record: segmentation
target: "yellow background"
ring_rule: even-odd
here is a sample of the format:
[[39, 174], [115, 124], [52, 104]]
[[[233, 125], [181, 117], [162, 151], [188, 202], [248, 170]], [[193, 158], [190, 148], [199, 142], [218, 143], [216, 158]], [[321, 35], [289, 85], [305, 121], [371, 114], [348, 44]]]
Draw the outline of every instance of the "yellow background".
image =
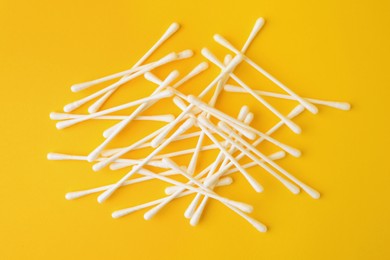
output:
[[[390, 166], [387, 158], [390, 141], [389, 112], [390, 2], [384, 0], [362, 1], [284, 1], [280, 0], [258, 1], [118, 1], [32, 1], [0, 0], [0, 11], [1, 139], [0, 146], [1, 169], [0, 180], [0, 259], [389, 259], [390, 212], [389, 207]], [[124, 188], [103, 205], [97, 204], [95, 195], [74, 201], [65, 201], [65, 192], [102, 185], [117, 180], [126, 171], [94, 173], [86, 162], [54, 162], [45, 160], [47, 152], [86, 154], [102, 141], [101, 132], [113, 123], [89, 122], [61, 131], [55, 130], [55, 123], [49, 120], [49, 111], [60, 111], [65, 104], [82, 97], [86, 93], [70, 93], [70, 84], [88, 80], [128, 68], [148, 49], [174, 20], [182, 24], [182, 29], [152, 57], [157, 58], [170, 51], [190, 48], [197, 52], [196, 57], [155, 71], [161, 78], [174, 68], [178, 68], [183, 75], [204, 58], [198, 53], [202, 46], [207, 46], [221, 58], [227, 51], [212, 41], [212, 34], [219, 32], [238, 47], [242, 46], [256, 19], [263, 15], [268, 22], [247, 52], [249, 56], [303, 96], [352, 102], [354, 110], [347, 112], [321, 107], [317, 117], [306, 112], [295, 120], [303, 129], [303, 134], [298, 136], [283, 128], [275, 137], [304, 151], [301, 159], [288, 157], [279, 163], [322, 193], [321, 200], [314, 200], [305, 194], [292, 195], [259, 169], [252, 169], [251, 173], [266, 186], [263, 194], [254, 193], [240, 175], [234, 175], [235, 183], [231, 188], [220, 188], [219, 193], [254, 205], [256, 211], [251, 215], [269, 226], [269, 233], [259, 233], [246, 222], [217, 202], [210, 203], [198, 227], [192, 228], [182, 214], [191, 198], [182, 199], [171, 204], [150, 221], [143, 221], [143, 211], [117, 220], [110, 218], [111, 211], [163, 196], [162, 188], [167, 186], [157, 182]], [[256, 115], [255, 126], [264, 130], [276, 119], [248, 96], [223, 93], [217, 106], [234, 116], [243, 103], [248, 103]], [[126, 86], [105, 107], [143, 96], [151, 92], [155, 86], [141, 78]], [[246, 65], [241, 65], [236, 72], [254, 88], [278, 90]], [[144, 129], [163, 125], [135, 123], [111, 145], [128, 144], [142, 135]], [[219, 71], [214, 67], [181, 89], [185, 93], [197, 92]], [[267, 99], [286, 114], [295, 103]], [[165, 113], [174, 107], [167, 102], [150, 110], [148, 114]], [[202, 157], [202, 164], [206, 165], [210, 158]], [[264, 151], [271, 152], [271, 146], [265, 146]]]

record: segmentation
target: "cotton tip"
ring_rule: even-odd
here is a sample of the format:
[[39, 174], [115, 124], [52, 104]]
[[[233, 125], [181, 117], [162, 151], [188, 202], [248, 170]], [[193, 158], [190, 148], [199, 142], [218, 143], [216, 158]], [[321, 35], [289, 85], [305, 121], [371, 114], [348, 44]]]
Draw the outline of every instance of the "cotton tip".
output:
[[315, 199], [319, 199], [320, 197], [320, 193], [312, 188], [306, 185], [301, 185], [301, 188], [309, 195], [313, 198]]
[[232, 55], [228, 54], [226, 56], [225, 54], [224, 61], [224, 65], [226, 66], [230, 63], [233, 58]]
[[92, 166], [93, 171], [97, 172], [98, 171], [102, 169], [103, 168], [108, 165], [107, 160], [102, 160], [104, 161], [101, 161], [97, 163]]
[[192, 201], [185, 211], [184, 214], [185, 218], [189, 219], [190, 218], [192, 217], [196, 209], [198, 203], [200, 199], [200, 194], [198, 193], [194, 199]]
[[210, 125], [212, 123], [202, 114], [200, 114], [197, 118], [199, 121], [201, 123], [207, 126], [209, 127], [207, 128], [215, 128]]
[[297, 158], [299, 158], [301, 155], [301, 151], [297, 149], [284, 144], [279, 144], [280, 148], [281, 148], [288, 153], [293, 156]]
[[238, 120], [243, 121], [248, 113], [249, 113], [249, 107], [245, 105], [243, 106], [242, 106], [238, 115]]
[[317, 114], [318, 112], [318, 108], [314, 105], [306, 100], [301, 98], [299, 98], [299, 102], [308, 110], [313, 114]]
[[274, 153], [269, 156], [269, 159], [274, 160], [278, 160], [284, 158], [286, 154], [284, 151], [279, 151], [275, 153]]
[[227, 41], [222, 36], [218, 34], [214, 34], [213, 38], [216, 42], [220, 43], [221, 42]]
[[110, 170], [114, 170], [113, 171], [121, 169], [135, 165], [133, 164], [126, 163], [120, 162], [116, 163], [113, 163], [109, 165]]
[[254, 117], [254, 114], [250, 112], [250, 113], [247, 114], [244, 120], [244, 123], [248, 125], [251, 125], [249, 124], [253, 121]]
[[184, 131], [190, 128], [194, 125], [195, 121], [195, 119], [193, 119], [192, 117], [188, 119], [180, 126], [180, 128], [183, 132]]
[[203, 102], [199, 99], [193, 95], [188, 95], [187, 98], [189, 102], [197, 106], [202, 105]]
[[252, 176], [248, 175], [246, 176], [245, 177], [252, 187], [257, 193], [262, 193], [264, 190], [263, 186], [255, 180]]
[[177, 59], [184, 59], [192, 57], [194, 54], [195, 53], [191, 50], [184, 50], [184, 51], [177, 53]]
[[126, 211], [122, 210], [118, 210], [113, 212], [112, 211], [111, 217], [114, 218], [119, 218], [124, 216], [128, 214]]
[[164, 165], [169, 168], [173, 169], [180, 168], [175, 162], [168, 158], [164, 158], [161, 160]]
[[170, 195], [177, 191], [180, 187], [174, 186], [170, 186], [166, 188], [165, 189], [165, 193], [166, 195]]
[[196, 69], [197, 72], [200, 72], [207, 69], [209, 66], [208, 62], [203, 62], [201, 63], [197, 66], [196, 66], [194, 70]]
[[299, 105], [295, 107], [288, 115], [289, 118], [293, 118], [297, 116], [302, 113], [305, 109], [302, 105]]
[[111, 214], [112, 218], [116, 219], [122, 217], [131, 213], [135, 212], [138, 209], [135, 207], [133, 208], [131, 208], [119, 210], [115, 211]]
[[251, 213], [253, 210], [253, 206], [249, 205], [245, 203], [233, 201], [229, 201], [229, 203], [230, 205], [235, 207], [242, 211], [247, 213]]
[[287, 189], [291, 191], [292, 193], [296, 195], [300, 193], [300, 191], [299, 187], [298, 187], [295, 185], [287, 181], [283, 181], [283, 183]]
[[73, 103], [71, 103], [64, 106], [63, 110], [68, 113], [73, 111], [74, 110], [80, 106], [75, 102]]
[[169, 34], [170, 35], [176, 32], [180, 27], [180, 25], [176, 22], [175, 22], [171, 24], [168, 28], [166, 32], [166, 34]]
[[284, 122], [293, 132], [297, 134], [301, 134], [302, 131], [300, 127], [293, 122], [289, 120]]
[[192, 226], [196, 226], [198, 223], [201, 216], [200, 212], [199, 214], [196, 214], [199, 209], [197, 209], [197, 210], [193, 216], [191, 217], [190, 221], [190, 225]]
[[211, 51], [206, 48], [202, 48], [201, 53], [201, 54], [212, 62], [216, 64], [220, 64], [220, 63], [216, 57], [215, 56], [215, 55], [210, 52]]
[[[253, 132], [253, 131], [245, 129], [240, 126], [233, 124], [232, 123], [232, 127], [233, 127], [242, 134], [242, 135], [251, 140], [254, 140], [256, 137], [256, 133]], [[222, 123], [221, 121], [220, 123]]]
[[96, 113], [100, 108], [106, 101], [111, 94], [107, 94], [107, 93], [111, 93], [107, 91], [105, 95], [100, 98], [88, 108], [88, 112], [91, 113], [89, 114]]
[[233, 179], [230, 177], [225, 177], [221, 179], [220, 179], [217, 184], [217, 186], [227, 186], [233, 183]]
[[164, 81], [164, 82], [168, 82], [168, 84], [178, 77], [179, 75], [179, 71], [177, 70], [173, 70], [167, 77]]
[[75, 84], [71, 86], [71, 91], [75, 93], [76, 92], [80, 91], [82, 88], [81, 84]]
[[121, 122], [117, 123], [114, 125], [103, 131], [103, 137], [105, 138], [109, 138], [107, 137], [111, 136], [112, 133], [116, 131], [117, 128], [121, 127], [121, 125], [122, 125], [124, 121], [119, 121]]
[[251, 218], [252, 219], [247, 219], [258, 231], [263, 232], [267, 232], [267, 227], [263, 224]]
[[89, 162], [93, 162], [99, 155], [100, 154], [100, 150], [98, 149], [96, 149], [90, 153], [87, 157], [87, 161]]
[[73, 120], [68, 120], [66, 121], [57, 122], [56, 124], [56, 128], [60, 130], [71, 126], [75, 124], [76, 122]]
[[351, 105], [349, 103], [343, 102], [327, 102], [327, 105], [331, 107], [337, 108], [338, 109], [347, 111], [351, 109]]
[[233, 51], [235, 49], [234, 46], [231, 45], [225, 38], [218, 34], [215, 34], [213, 37], [216, 42], [229, 49]]
[[90, 193], [80, 192], [69, 192], [65, 194], [65, 198], [68, 200], [73, 200], [81, 197]]
[[163, 99], [161, 98], [165, 98], [173, 96], [174, 94], [172, 90], [165, 90], [155, 95], [158, 95], [159, 97], [159, 98]]
[[123, 149], [121, 148], [113, 148], [115, 149], [110, 149], [102, 151], [101, 154], [104, 157], [109, 157], [121, 151]]
[[144, 215], [144, 219], [146, 220], [150, 220], [156, 213], [156, 211], [155, 213], [153, 209], [155, 208], [150, 209], [152, 210], [147, 211]]
[[60, 120], [69, 119], [69, 116], [66, 114], [54, 112], [51, 112], [49, 116], [50, 116], [50, 119], [55, 120]]
[[187, 106], [181, 98], [176, 96], [176, 97], [173, 98], [173, 101], [176, 106], [182, 110], [184, 110], [188, 107]]
[[257, 19], [255, 23], [253, 31], [254, 30], [258, 31], [264, 26], [265, 22], [265, 19], [262, 17], [261, 17]]
[[152, 73], [150, 72], [146, 72], [144, 75], [145, 79], [146, 79], [151, 82], [155, 83], [155, 84], [159, 85], [163, 82]]
[[111, 197], [111, 194], [115, 191], [113, 190], [109, 189], [105, 191], [105, 192], [98, 196], [97, 200], [99, 204], [100, 203], [101, 204], [102, 203], [106, 200], [107, 200], [110, 195]]
[[170, 53], [158, 61], [156, 62], [161, 65], [169, 62], [172, 61], [177, 58], [177, 54], [173, 52], [171, 53]]
[[64, 154], [52, 153], [48, 153], [47, 155], [47, 159], [50, 160], [62, 160], [66, 159], [66, 156], [62, 155]]
[[160, 204], [158, 205], [155, 207], [154, 207], [148, 211], [144, 214], [144, 219], [146, 220], [150, 220], [161, 208], [161, 206], [158, 206], [163, 204]]
[[75, 84], [71, 86], [71, 91], [75, 93], [76, 92], [82, 91], [83, 90], [87, 88], [96, 84], [95, 82], [84, 82], [86, 83], [81, 83]]
[[111, 214], [112, 218], [116, 219], [121, 217], [125, 215], [127, 215], [121, 212], [123, 211], [115, 211]]

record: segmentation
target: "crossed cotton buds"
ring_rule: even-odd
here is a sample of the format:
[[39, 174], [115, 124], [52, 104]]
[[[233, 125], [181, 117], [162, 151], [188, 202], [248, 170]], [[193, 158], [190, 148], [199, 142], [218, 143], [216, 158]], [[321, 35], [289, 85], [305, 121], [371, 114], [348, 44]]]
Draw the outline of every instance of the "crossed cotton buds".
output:
[[[167, 64], [192, 57], [194, 53], [190, 50], [169, 53], [161, 58], [145, 64], [146, 60], [179, 29], [179, 24], [173, 23], [154, 45], [129, 69], [91, 81], [76, 84], [71, 87], [72, 92], [78, 92], [111, 80], [117, 81], [81, 99], [72, 102], [64, 106], [64, 113], [52, 112], [49, 118], [60, 121], [55, 124], [59, 130], [90, 120], [113, 120], [120, 121], [103, 132], [104, 141], [86, 156], [55, 153], [48, 153], [48, 160], [79, 160], [93, 162], [93, 170], [98, 171], [108, 166], [113, 170], [132, 168], [115, 183], [98, 187], [66, 193], [66, 198], [70, 200], [97, 193], [98, 202], [102, 203], [122, 187], [155, 179], [171, 184], [165, 191], [166, 196], [149, 202], [113, 212], [112, 217], [117, 218], [142, 209], [150, 208], [144, 215], [144, 219], [150, 219], [172, 201], [185, 196], [195, 195], [192, 201], [184, 212], [184, 216], [190, 219], [190, 225], [197, 225], [210, 198], [219, 202], [246, 220], [258, 230], [263, 232], [267, 230], [266, 226], [248, 215], [254, 209], [251, 205], [221, 196], [214, 191], [218, 187], [226, 187], [232, 184], [234, 180], [228, 175], [239, 172], [256, 192], [263, 192], [264, 188], [258, 178], [249, 173], [247, 169], [257, 166], [274, 178], [293, 194], [297, 194], [302, 190], [317, 200], [320, 196], [319, 192], [298, 179], [276, 162], [289, 154], [295, 157], [300, 157], [302, 152], [270, 136], [284, 125], [298, 135], [303, 130], [292, 120], [306, 109], [315, 115], [318, 111], [317, 104], [343, 110], [349, 110], [351, 106], [347, 103], [302, 97], [278, 80], [246, 55], [247, 50], [263, 26], [265, 20], [259, 17], [242, 48], [238, 49], [222, 36], [216, 34], [213, 39], [236, 56], [227, 54], [222, 62], [209, 50], [203, 47], [201, 54], [209, 61], [221, 69], [220, 73], [204, 88], [198, 96], [182, 93], [179, 88], [208, 68], [208, 62], [203, 62], [194, 67], [189, 73], [179, 79], [179, 71], [173, 70], [163, 81], [150, 71]], [[244, 103], [236, 118], [232, 117], [215, 107], [223, 91], [235, 93], [247, 93], [253, 97], [279, 119], [278, 123], [264, 133], [251, 126], [254, 115]], [[104, 104], [120, 87], [124, 87], [134, 79], [141, 76], [157, 86], [150, 96], [108, 108], [101, 109]], [[129, 145], [116, 148], [106, 149], [124, 128], [131, 127], [132, 120], [147, 121], [158, 121], [167, 124]], [[235, 69], [241, 62], [246, 62], [262, 75], [279, 87], [284, 93], [279, 93], [253, 89], [235, 74]], [[161, 100], [170, 98], [181, 111], [179, 115], [168, 114], [158, 115], [142, 115], [145, 111]], [[286, 116], [263, 97], [268, 97], [296, 102], [296, 107]], [[167, 147], [178, 141], [197, 138], [196, 147], [167, 153], [160, 153]], [[214, 161], [201, 170], [199, 162], [202, 152], [213, 150], [218, 152]], [[264, 140], [281, 150], [266, 156], [257, 147]], [[144, 158], [126, 158], [127, 153], [146, 148], [155, 148]], [[88, 113], [69, 113], [81, 107], [94, 99], [98, 99], [88, 109]], [[189, 165], [178, 165], [173, 158], [184, 155], [190, 155]], [[112, 114], [130, 108], [135, 108], [129, 115]], [[179, 174], [188, 180], [183, 182], [176, 179]], [[164, 171], [152, 171], [147, 167], [160, 168]], [[250, 163], [242, 163], [242, 158], [250, 158]], [[213, 93], [209, 101], [204, 100], [208, 93]], [[207, 138], [213, 143], [207, 145], [203, 144]], [[235, 84], [226, 84], [230, 78]], [[142, 177], [133, 178], [137, 174]]]

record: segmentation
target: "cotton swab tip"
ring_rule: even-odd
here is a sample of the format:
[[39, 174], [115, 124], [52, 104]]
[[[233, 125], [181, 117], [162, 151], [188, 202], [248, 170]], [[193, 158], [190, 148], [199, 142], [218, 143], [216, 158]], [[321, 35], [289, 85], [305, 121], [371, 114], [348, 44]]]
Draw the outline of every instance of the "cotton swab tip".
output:
[[301, 151], [297, 149], [284, 144], [280, 145], [280, 147], [286, 151], [286, 152], [295, 157], [298, 158], [301, 156]]
[[169, 27], [166, 32], [168, 33], [166, 34], [171, 34], [175, 32], [180, 28], [180, 24], [176, 22], [175, 22], [173, 23], [169, 26]]
[[214, 34], [213, 39], [217, 42], [225, 41], [225, 40], [222, 36], [218, 34]]
[[55, 112], [51, 112], [49, 116], [50, 118], [50, 119], [54, 120], [58, 120], [67, 119], [67, 117], [60, 113]]
[[160, 91], [159, 97], [162, 98], [167, 98], [173, 96], [174, 94], [172, 90], [165, 90], [161, 92]]
[[238, 117], [240, 119], [245, 118], [245, 117], [249, 112], [249, 107], [245, 105], [241, 107]]
[[206, 70], [209, 66], [208, 62], [203, 62], [201, 63], [196, 67], [197, 71], [201, 71]]
[[172, 61], [178, 57], [179, 56], [175, 53], [174, 52], [170, 53], [158, 61], [159, 64], [164, 64], [169, 62]]
[[188, 129], [194, 125], [195, 121], [195, 119], [191, 118], [187, 119], [183, 124], [183, 125], [180, 126], [180, 130], [181, 129], [184, 131]]
[[68, 200], [73, 200], [78, 198], [82, 196], [83, 195], [78, 192], [69, 192], [65, 194], [65, 198]]
[[229, 64], [233, 58], [232, 55], [228, 54], [224, 57], [224, 62], [225, 66]]
[[68, 113], [73, 111], [74, 110], [79, 106], [74, 103], [70, 103], [72, 104], [68, 104], [64, 106], [63, 110]]
[[267, 227], [263, 224], [253, 219], [250, 222], [257, 230], [264, 233], [265, 232], [267, 232]]
[[93, 171], [97, 172], [98, 171], [105, 167], [107, 165], [106, 161], [102, 160], [104, 161], [101, 161], [97, 163], [92, 166]]
[[188, 99], [189, 102], [197, 106], [201, 105], [202, 103], [198, 98], [193, 95], [188, 95], [187, 99]]
[[195, 53], [191, 50], [185, 50], [177, 54], [177, 58], [180, 59], [184, 59], [192, 57], [194, 54]]
[[351, 105], [349, 103], [343, 102], [331, 102], [331, 103], [329, 102], [333, 107], [338, 109], [347, 111], [351, 109]]
[[124, 216], [134, 212], [138, 210], [137, 207], [135, 207], [131, 208], [125, 209], [114, 211], [111, 216], [112, 216], [112, 218], [116, 219]]
[[280, 151], [278, 152], [277, 152], [269, 156], [270, 159], [273, 160], [278, 160], [284, 158], [286, 154], [284, 151]]
[[63, 155], [55, 153], [48, 153], [47, 155], [47, 159], [50, 160], [62, 160], [64, 158]]
[[116, 219], [121, 217], [125, 215], [122, 211], [116, 211], [111, 214], [112, 218]]
[[240, 202], [234, 201], [230, 201], [229, 204], [239, 209], [244, 212], [249, 213], [253, 212], [253, 206]]
[[165, 80], [165, 81], [170, 82], [177, 78], [179, 75], [179, 71], [177, 70], [173, 70], [167, 77]]
[[121, 217], [124, 215], [120, 213], [121, 212], [116, 211], [111, 214], [112, 218], [116, 219]]
[[94, 85], [94, 84], [90, 82], [85, 82], [87, 83], [81, 83], [72, 85], [71, 87], [71, 91], [75, 93], [80, 91], [93, 85]]
[[158, 84], [161, 82], [154, 74], [150, 72], [146, 72], [144, 75], [145, 79], [146, 79], [151, 82]]
[[290, 120], [288, 119], [284, 122], [294, 133], [299, 134], [301, 134], [302, 131], [300, 127]]
[[185, 110], [187, 106], [181, 98], [176, 96], [176, 97], [173, 98], [173, 101], [176, 106], [182, 110]]
[[215, 56], [211, 53], [209, 49], [205, 48], [202, 48], [201, 53], [202, 55], [214, 63], [214, 62], [218, 63], [218, 61]]
[[56, 124], [56, 128], [59, 130], [66, 128], [73, 125], [74, 123], [74, 121], [72, 120], [66, 120], [68, 121], [64, 121], [58, 122]]
[[265, 23], [265, 19], [262, 17], [261, 17], [257, 19], [254, 26], [254, 30], [258, 31], [263, 27]]
[[313, 198], [315, 199], [319, 199], [321, 196], [321, 194], [317, 191], [311, 188], [306, 187], [304, 190]]
[[106, 199], [107, 201], [107, 198], [111, 195], [113, 191], [109, 190], [106, 190], [105, 192], [100, 195], [99, 195], [97, 199], [98, 203], [102, 204]]

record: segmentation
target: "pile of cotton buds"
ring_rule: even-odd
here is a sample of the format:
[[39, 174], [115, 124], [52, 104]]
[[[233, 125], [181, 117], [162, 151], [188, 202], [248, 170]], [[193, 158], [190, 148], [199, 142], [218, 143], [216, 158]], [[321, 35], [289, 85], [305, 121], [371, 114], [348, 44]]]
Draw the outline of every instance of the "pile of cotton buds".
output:
[[[150, 180], [158, 179], [171, 185], [165, 189], [166, 197], [129, 208], [118, 210], [111, 214], [114, 219], [139, 210], [151, 207], [144, 215], [144, 219], [150, 219], [166, 205], [177, 198], [192, 195], [195, 196], [183, 215], [190, 220], [190, 225], [197, 225], [210, 198], [218, 201], [245, 219], [262, 233], [267, 230], [266, 226], [248, 215], [254, 209], [251, 205], [226, 198], [219, 195], [214, 191], [214, 187], [231, 185], [232, 181], [231, 174], [239, 171], [256, 192], [263, 192], [263, 186], [246, 171], [249, 167], [259, 166], [274, 177], [292, 193], [297, 194], [302, 190], [316, 200], [321, 196], [318, 192], [293, 176], [290, 172], [278, 165], [275, 161], [284, 157], [286, 153], [296, 157], [300, 157], [300, 151], [277, 140], [270, 135], [285, 125], [295, 133], [300, 134], [302, 129], [292, 120], [306, 109], [315, 115], [318, 111], [316, 104], [349, 111], [350, 107], [348, 103], [321, 100], [301, 97], [245, 55], [248, 48], [264, 24], [264, 19], [259, 17], [243, 47], [239, 50], [220, 35], [214, 35], [215, 41], [235, 54], [234, 58], [228, 54], [222, 63], [208, 49], [203, 48], [201, 52], [206, 59], [220, 68], [221, 72], [203, 90], [198, 96], [182, 94], [178, 88], [208, 68], [208, 62], [202, 62], [186, 75], [173, 84], [180, 74], [175, 69], [163, 80], [154, 75], [151, 71], [166, 64], [192, 57], [194, 53], [190, 50], [170, 53], [158, 60], [143, 64], [159, 47], [179, 29], [179, 24], [173, 23], [163, 35], [142, 58], [129, 69], [96, 80], [73, 85], [70, 90], [77, 92], [107, 81], [118, 79], [116, 82], [90, 95], [66, 105], [64, 109], [65, 113], [50, 113], [51, 120], [59, 120], [56, 125], [59, 130], [91, 119], [120, 121], [103, 132], [104, 141], [86, 156], [82, 156], [54, 153], [48, 153], [48, 160], [82, 160], [95, 163], [92, 170], [98, 171], [108, 166], [113, 170], [131, 167], [129, 171], [115, 183], [95, 188], [67, 193], [66, 198], [70, 200], [91, 194], [101, 192], [97, 199], [99, 203], [103, 203], [121, 187]], [[250, 126], [254, 116], [247, 106], [243, 106], [235, 118], [214, 107], [222, 91], [250, 94], [278, 118], [278, 123], [264, 133]], [[158, 85], [150, 96], [106, 109], [101, 110], [102, 106], [121, 86], [142, 75], [149, 81]], [[129, 145], [113, 149], [107, 149], [112, 140], [134, 120], [149, 120], [167, 122], [166, 125]], [[234, 73], [235, 67], [244, 61], [280, 88], [285, 93], [278, 93], [252, 89]], [[167, 98], [172, 98], [174, 103], [182, 112], [178, 115], [162, 115], [146, 116], [141, 114], [154, 104]], [[266, 96], [294, 101], [298, 104], [288, 115], [284, 115], [262, 97]], [[196, 146], [190, 149], [161, 154], [161, 151], [175, 141], [184, 140], [197, 137]], [[201, 170], [197, 170], [199, 153], [213, 149], [219, 152], [214, 162]], [[125, 157], [128, 152], [151, 147], [155, 149], [147, 156], [140, 159], [129, 159]], [[281, 149], [280, 151], [267, 156], [256, 148], [264, 140]], [[95, 99], [97, 99], [88, 109], [89, 114], [71, 114], [72, 111]], [[178, 165], [172, 158], [186, 154], [192, 156], [187, 165]], [[120, 115], [112, 114], [128, 108], [136, 108], [130, 115]], [[186, 182], [177, 180], [174, 175], [180, 175], [186, 178]], [[251, 159], [249, 163], [244, 164], [240, 162], [243, 157]], [[202, 100], [209, 93], [214, 93], [209, 101]], [[209, 145], [203, 145], [205, 137], [213, 142]], [[147, 169], [149, 167], [165, 169], [163, 172]], [[239, 86], [226, 84], [230, 78]], [[189, 132], [193, 127], [199, 130]], [[136, 173], [142, 177], [133, 177]]]

